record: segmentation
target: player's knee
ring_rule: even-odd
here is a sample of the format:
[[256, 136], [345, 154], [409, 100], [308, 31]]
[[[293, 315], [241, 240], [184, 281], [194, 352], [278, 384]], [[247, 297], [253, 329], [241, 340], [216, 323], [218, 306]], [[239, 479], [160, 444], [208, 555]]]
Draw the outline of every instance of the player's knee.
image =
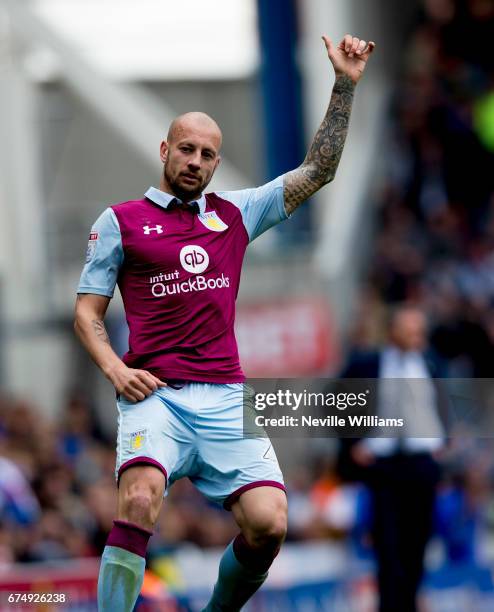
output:
[[146, 527], [151, 524], [153, 524], [155, 519], [153, 511], [153, 505], [151, 496], [143, 492], [136, 491], [132, 491], [127, 493], [124, 498], [121, 507], [121, 512], [126, 520]]
[[251, 523], [246, 531], [245, 536], [250, 545], [257, 548], [272, 548], [279, 547], [285, 538], [287, 530], [287, 513], [285, 507], [280, 507], [268, 514], [260, 515]]
[[273, 544], [281, 545], [281, 544], [285, 537], [287, 532], [287, 521], [286, 512], [280, 511], [272, 517], [272, 518], [259, 533], [258, 536], [261, 540]]
[[159, 492], [152, 484], [135, 482], [128, 486], [121, 497], [120, 511], [119, 513], [124, 520], [135, 523], [144, 527], [149, 528], [153, 526], [157, 519], [158, 514], [161, 501]]

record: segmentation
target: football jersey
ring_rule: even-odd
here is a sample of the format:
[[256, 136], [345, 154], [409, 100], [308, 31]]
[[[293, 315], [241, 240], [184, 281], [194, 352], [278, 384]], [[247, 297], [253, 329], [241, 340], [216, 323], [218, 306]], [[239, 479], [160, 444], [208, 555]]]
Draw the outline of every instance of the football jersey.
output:
[[182, 205], [176, 197], [151, 187], [143, 199], [125, 202], [107, 208], [93, 226], [90, 233], [85, 266], [81, 276], [78, 293], [113, 296], [115, 285], [119, 285], [129, 329], [129, 349], [122, 361], [130, 367], [148, 370], [160, 378], [222, 383], [244, 382], [245, 378], [241, 369], [234, 332], [235, 306], [244, 254], [248, 243], [274, 225], [286, 218], [283, 196], [283, 176], [258, 188], [202, 195], [197, 201]]

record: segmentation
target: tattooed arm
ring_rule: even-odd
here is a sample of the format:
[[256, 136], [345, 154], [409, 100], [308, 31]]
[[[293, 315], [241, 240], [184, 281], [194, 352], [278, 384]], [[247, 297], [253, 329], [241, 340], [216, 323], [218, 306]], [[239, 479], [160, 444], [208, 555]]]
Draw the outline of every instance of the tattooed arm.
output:
[[348, 76], [342, 76], [337, 78], [329, 106], [323, 121], [315, 136], [305, 160], [299, 168], [285, 174], [284, 179], [284, 195], [285, 207], [287, 214], [291, 214], [298, 206], [322, 187], [334, 179], [343, 150], [348, 130], [355, 85]]
[[[102, 320], [95, 319], [91, 321], [91, 322], [96, 335], [100, 340], [110, 345], [109, 337], [106, 331], [106, 329]], [[79, 300], [79, 295], [78, 298]]]
[[337, 48], [328, 37], [323, 37], [328, 53], [336, 74], [336, 80], [329, 106], [323, 121], [315, 136], [305, 160], [300, 167], [284, 175], [284, 200], [287, 214], [291, 214], [298, 206], [322, 187], [334, 179], [342, 154], [348, 131], [355, 87], [362, 76], [368, 59], [375, 48], [375, 44], [347, 35]]
[[128, 368], [112, 349], [104, 323], [104, 318], [111, 298], [105, 296], [90, 294], [78, 294], [76, 303], [74, 329], [81, 342], [97, 365], [114, 386], [117, 392], [133, 402], [139, 401], [150, 395], [159, 387], [167, 385], [147, 371]]

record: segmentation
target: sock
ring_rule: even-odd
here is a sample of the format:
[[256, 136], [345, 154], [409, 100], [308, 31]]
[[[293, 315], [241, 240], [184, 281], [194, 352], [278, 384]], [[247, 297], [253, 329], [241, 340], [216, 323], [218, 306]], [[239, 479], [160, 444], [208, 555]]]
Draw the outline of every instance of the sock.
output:
[[132, 612], [141, 589], [145, 570], [145, 555], [148, 541], [152, 532], [126, 521], [115, 520], [114, 525], [110, 533], [102, 556], [98, 582], [98, 612]]
[[218, 578], [214, 588], [212, 597], [203, 612], [238, 612], [242, 607], [262, 585], [268, 576], [268, 570], [279, 551], [279, 546], [258, 550], [250, 547], [242, 534], [239, 534], [227, 548], [220, 562]]

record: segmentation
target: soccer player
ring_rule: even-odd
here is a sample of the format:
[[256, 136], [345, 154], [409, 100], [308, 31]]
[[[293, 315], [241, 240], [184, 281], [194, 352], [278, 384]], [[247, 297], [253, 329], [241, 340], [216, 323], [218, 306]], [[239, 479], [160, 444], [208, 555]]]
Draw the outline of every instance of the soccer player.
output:
[[[327, 113], [301, 166], [259, 188], [203, 194], [220, 161], [221, 130], [212, 118], [200, 112], [188, 113], [173, 120], [159, 153], [164, 166], [159, 189], [151, 187], [141, 199], [106, 208], [91, 230], [85, 266], [81, 276], [76, 307], [75, 330], [81, 341], [117, 392], [118, 424], [116, 477], [119, 486], [117, 516], [102, 557], [98, 587], [99, 612], [132, 611], [143, 580], [146, 548], [166, 490], [178, 478], [187, 476], [205, 496], [231, 510], [241, 530], [222, 556], [217, 581], [206, 611], [239, 611], [264, 581], [286, 534], [287, 506], [283, 477], [269, 439], [242, 437], [243, 374], [240, 367], [234, 332], [235, 303], [244, 253], [249, 242], [289, 216], [304, 201], [334, 178], [346, 139], [355, 88], [376, 45], [347, 35], [337, 47], [324, 35], [323, 40], [337, 76]], [[120, 290], [130, 331], [128, 352], [121, 361], [111, 348], [103, 320], [117, 282]]]

